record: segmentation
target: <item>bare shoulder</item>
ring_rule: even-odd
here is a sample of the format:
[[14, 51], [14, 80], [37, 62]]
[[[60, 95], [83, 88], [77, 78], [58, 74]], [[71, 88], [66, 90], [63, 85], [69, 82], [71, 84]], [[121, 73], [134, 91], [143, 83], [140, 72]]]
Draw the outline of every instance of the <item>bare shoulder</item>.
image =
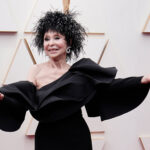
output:
[[36, 86], [36, 77], [39, 73], [44, 67], [45, 65], [46, 67], [47, 62], [43, 62], [45, 63], [36, 64], [32, 65], [29, 70], [27, 77], [27, 80], [34, 83]]
[[27, 79], [28, 81], [33, 82], [33, 84], [37, 85], [36, 84], [36, 76], [40, 70], [40, 65], [39, 64], [35, 64], [31, 66], [28, 72]]
[[38, 72], [39, 72], [40, 68], [40, 65], [39, 64], [35, 64], [31, 66], [29, 70], [29, 74], [34, 74]]

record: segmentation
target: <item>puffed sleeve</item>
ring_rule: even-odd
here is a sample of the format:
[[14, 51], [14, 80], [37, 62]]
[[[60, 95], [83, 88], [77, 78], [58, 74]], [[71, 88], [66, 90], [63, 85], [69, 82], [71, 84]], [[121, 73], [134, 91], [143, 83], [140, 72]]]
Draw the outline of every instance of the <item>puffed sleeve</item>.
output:
[[130, 78], [120, 79], [113, 79], [111, 83], [107, 84], [98, 84], [96, 93], [92, 101], [89, 102], [86, 106], [87, 111], [88, 115], [92, 117], [96, 116], [100, 116], [102, 121], [105, 120], [113, 118], [119, 116], [132, 110], [141, 104], [147, 95], [150, 85], [148, 84], [141, 84], [141, 78], [143, 77], [128, 77]]
[[35, 88], [31, 83], [24, 81], [20, 81], [18, 82], [9, 84], [4, 86], [0, 88], [0, 92], [4, 94], [4, 98], [1, 102], [0, 100], [0, 128], [1, 130], [10, 132], [15, 131], [20, 128], [21, 125], [24, 120], [26, 112], [28, 109], [32, 104], [31, 100], [34, 98]]

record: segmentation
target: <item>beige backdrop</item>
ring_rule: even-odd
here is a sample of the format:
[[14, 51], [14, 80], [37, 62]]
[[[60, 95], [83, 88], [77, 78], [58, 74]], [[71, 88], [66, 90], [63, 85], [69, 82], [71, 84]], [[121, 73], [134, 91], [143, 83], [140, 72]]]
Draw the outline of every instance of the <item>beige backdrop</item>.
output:
[[[80, 14], [77, 18], [87, 30], [88, 36], [85, 43], [86, 43], [85, 48], [86, 54], [79, 57], [90, 57], [97, 63], [101, 60], [100, 64], [103, 66], [115, 66], [119, 69], [117, 76], [120, 77], [124, 77], [136, 75], [141, 75], [150, 73], [150, 66], [149, 68], [150, 60], [149, 58], [150, 54], [150, 35], [146, 33], [150, 32], [149, 24], [150, 0], [139, 1], [141, 0], [116, 0], [112, 1], [100, 0], [95, 0], [91, 1], [85, 0], [30, 0], [1, 0], [0, 11], [0, 17], [1, 21], [0, 26], [0, 63], [1, 69], [0, 78], [1, 84], [5, 83], [5, 84], [21, 80], [26, 80], [26, 76], [29, 68], [33, 63], [39, 63], [47, 60], [46, 56], [38, 56], [36, 49], [33, 47], [32, 42], [33, 35], [32, 30], [33, 26], [38, 18], [46, 11], [50, 9], [56, 10], [54, 9], [64, 10], [69, 8], [79, 12]], [[150, 131], [150, 108], [149, 110], [150, 105], [149, 94], [145, 101], [136, 109], [122, 116], [100, 123], [99, 118], [93, 119], [89, 119], [85, 116], [90, 128], [93, 140], [94, 150], [141, 150], [143, 149], [148, 150], [150, 147], [150, 137], [149, 139]], [[0, 149], [4, 150], [34, 150], [34, 137], [28, 135], [33, 135], [36, 128], [37, 121], [31, 120], [31, 115], [27, 113], [25, 121], [22, 126], [21, 129], [13, 133], [7, 133], [0, 130]], [[141, 34], [143, 30], [146, 34]]]

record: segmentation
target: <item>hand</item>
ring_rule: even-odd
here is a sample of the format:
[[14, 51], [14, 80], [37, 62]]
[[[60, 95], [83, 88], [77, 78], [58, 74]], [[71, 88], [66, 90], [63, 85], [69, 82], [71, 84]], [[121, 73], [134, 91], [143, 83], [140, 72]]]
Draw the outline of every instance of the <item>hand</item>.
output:
[[1, 92], [0, 95], [0, 101], [3, 100], [4, 96]]
[[143, 84], [147, 84], [150, 83], [150, 75], [146, 75], [142, 77], [144, 78], [141, 79], [141, 83]]

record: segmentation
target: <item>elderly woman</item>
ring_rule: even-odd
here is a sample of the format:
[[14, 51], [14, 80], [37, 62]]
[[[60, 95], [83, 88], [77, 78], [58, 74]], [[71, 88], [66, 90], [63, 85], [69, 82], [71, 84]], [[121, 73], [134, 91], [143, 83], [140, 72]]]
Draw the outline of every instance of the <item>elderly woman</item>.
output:
[[83, 50], [83, 41], [86, 34], [84, 29], [74, 18], [74, 14], [69, 12], [66, 14], [58, 11], [52, 12], [50, 11], [45, 14], [45, 16], [39, 20], [35, 29], [36, 34], [35, 37], [35, 44], [40, 52], [44, 52], [49, 57], [48, 61], [41, 64], [33, 65], [29, 71], [28, 80], [9, 84], [0, 88], [0, 129], [7, 131], [15, 131], [20, 128], [25, 116], [26, 111], [29, 110], [33, 117], [39, 121], [39, 122], [35, 135], [35, 150], [92, 150], [92, 146], [90, 132], [88, 127], [82, 116], [81, 107], [85, 105], [88, 115], [91, 117], [101, 116], [101, 120], [109, 119], [123, 114], [135, 108], [143, 101], [149, 90], [150, 76], [138, 77], [132, 77], [124, 79], [114, 79], [116, 74], [116, 70], [114, 67], [110, 68], [103, 68], [98, 65], [88, 58], [83, 58], [76, 62], [71, 66], [66, 62], [79, 55]]

